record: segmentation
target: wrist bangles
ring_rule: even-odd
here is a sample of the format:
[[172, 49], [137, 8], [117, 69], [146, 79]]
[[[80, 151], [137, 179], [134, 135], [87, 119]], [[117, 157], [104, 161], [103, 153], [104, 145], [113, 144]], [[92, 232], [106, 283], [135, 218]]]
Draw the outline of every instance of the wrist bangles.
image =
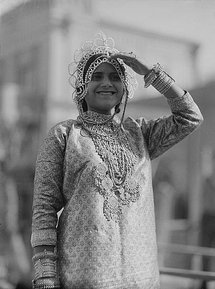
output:
[[158, 63], [153, 66], [153, 67], [144, 77], [145, 84], [145, 88], [149, 87], [151, 85], [162, 94], [165, 94], [173, 84], [175, 81], [172, 77], [165, 72], [159, 63]]
[[49, 289], [60, 288], [60, 283], [58, 275], [57, 266], [57, 255], [55, 250], [54, 252], [45, 250], [44, 251], [37, 253], [33, 256], [32, 260], [34, 264], [35, 274], [35, 278], [32, 282], [32, 285], [33, 289]]
[[32, 288], [35, 289], [60, 289], [60, 285], [59, 278], [42, 278], [44, 279], [33, 280], [32, 283]]

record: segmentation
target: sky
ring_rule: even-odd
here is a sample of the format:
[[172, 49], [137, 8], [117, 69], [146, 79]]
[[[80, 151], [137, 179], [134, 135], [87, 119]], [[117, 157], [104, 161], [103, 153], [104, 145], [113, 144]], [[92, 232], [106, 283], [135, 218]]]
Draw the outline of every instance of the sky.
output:
[[[130, 25], [139, 29], [142, 29], [177, 37], [180, 37], [195, 41], [200, 44], [199, 55], [199, 62], [200, 74], [203, 80], [211, 79], [215, 78], [215, 59], [214, 55], [215, 51], [215, 0], [94, 0], [96, 3], [95, 8], [95, 14], [104, 19], [105, 18], [120, 24]], [[28, 0], [0, 0], [0, 13], [8, 9], [14, 8], [18, 4], [20, 3], [24, 5]], [[74, 1], [72, 0], [52, 0], [55, 1]], [[78, 0], [81, 1], [91, 1], [89, 0]]]

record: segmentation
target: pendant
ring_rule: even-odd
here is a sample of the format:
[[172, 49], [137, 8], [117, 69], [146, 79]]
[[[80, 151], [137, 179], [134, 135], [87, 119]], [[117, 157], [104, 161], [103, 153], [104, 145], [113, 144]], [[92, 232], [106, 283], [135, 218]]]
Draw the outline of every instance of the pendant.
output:
[[112, 180], [109, 176], [109, 172], [107, 167], [104, 163], [99, 163], [95, 168], [94, 173], [95, 171], [95, 184], [99, 190], [99, 192], [104, 198], [103, 211], [105, 216], [107, 220], [113, 220], [117, 222], [121, 219], [122, 211], [122, 206], [127, 205], [138, 200], [140, 195], [138, 181], [132, 176], [128, 176], [122, 185], [117, 186]]

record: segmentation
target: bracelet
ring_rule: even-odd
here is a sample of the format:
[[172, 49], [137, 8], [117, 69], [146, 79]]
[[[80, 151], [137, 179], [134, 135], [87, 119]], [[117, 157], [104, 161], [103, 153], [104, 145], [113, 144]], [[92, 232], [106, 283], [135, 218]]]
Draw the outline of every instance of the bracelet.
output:
[[158, 76], [159, 72], [163, 71], [162, 70], [162, 68], [160, 64], [158, 63], [152, 66], [154, 67], [150, 70], [149, 71], [144, 77], [144, 81], [145, 83], [144, 87], [146, 88], [150, 86], [155, 80]]
[[55, 251], [54, 252], [45, 250], [42, 252], [40, 252], [34, 255], [32, 259], [34, 263], [35, 275], [35, 280], [37, 280], [41, 278], [49, 278], [56, 277], [57, 275], [57, 255]]
[[162, 94], [164, 94], [168, 91], [175, 81], [171, 76], [164, 71], [163, 70], [162, 66], [158, 63], [152, 66], [154, 67], [144, 76], [145, 86], [145, 88], [149, 87], [151, 85], [156, 89]]
[[173, 84], [175, 81], [173, 78], [164, 71], [163, 70], [162, 66], [158, 63], [153, 66], [153, 67], [144, 77], [145, 84], [145, 88], [149, 87], [151, 85], [162, 94], [165, 94]]
[[42, 279], [36, 280], [32, 280], [32, 288], [35, 289], [45, 289], [60, 288], [60, 283], [59, 278], [44, 278]]
[[164, 94], [168, 91], [175, 81], [172, 77], [165, 72], [164, 71], [160, 71], [162, 72], [159, 72], [158, 76], [154, 81], [152, 84], [152, 86], [162, 94]]
[[49, 277], [55, 277], [57, 274], [57, 261], [53, 261], [53, 260], [47, 258], [43, 258], [36, 261], [34, 265], [35, 271], [35, 278], [36, 280], [40, 278]]

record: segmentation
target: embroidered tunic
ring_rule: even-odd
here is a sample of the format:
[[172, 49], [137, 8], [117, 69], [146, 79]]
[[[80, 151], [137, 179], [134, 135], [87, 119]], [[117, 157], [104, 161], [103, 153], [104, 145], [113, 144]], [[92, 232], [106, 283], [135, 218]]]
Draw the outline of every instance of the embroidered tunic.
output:
[[[95, 126], [88, 124], [86, 128], [77, 120], [69, 120], [59, 123], [50, 130], [39, 152], [36, 167], [32, 231], [31, 243], [33, 247], [41, 245], [52, 245], [57, 246], [59, 259], [58, 260], [59, 272], [62, 289], [149, 289], [160, 289], [157, 255], [151, 169], [151, 160], [159, 156], [192, 132], [198, 127], [202, 120], [201, 112], [187, 92], [183, 97], [167, 100], [173, 113], [169, 116], [149, 121], [144, 118], [135, 120], [129, 117], [123, 122], [123, 127], [115, 133], [116, 129], [120, 125], [117, 117], [102, 126]], [[101, 120], [107, 117], [93, 112], [87, 112], [86, 117]], [[57, 212], [63, 208], [58, 223]]]

